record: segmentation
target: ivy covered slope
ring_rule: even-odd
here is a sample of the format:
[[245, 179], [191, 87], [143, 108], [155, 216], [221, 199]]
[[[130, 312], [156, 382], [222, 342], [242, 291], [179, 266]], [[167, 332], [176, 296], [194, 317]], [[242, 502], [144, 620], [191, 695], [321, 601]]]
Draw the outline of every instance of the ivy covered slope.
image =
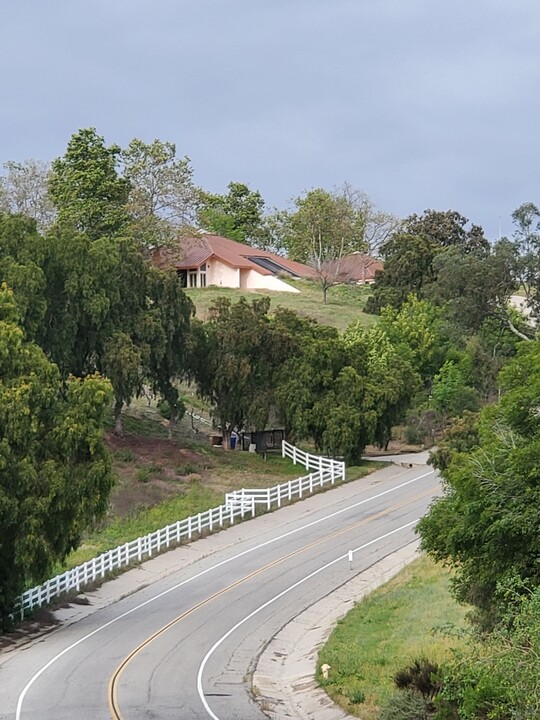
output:
[[113, 479], [108, 452], [104, 446], [102, 430], [103, 414], [112, 397], [110, 383], [97, 375], [82, 380], [71, 378], [63, 383], [58, 369], [35, 343], [27, 341], [20, 325], [20, 313], [11, 291], [3, 284], [0, 291], [0, 622], [5, 628], [15, 599], [29, 582], [39, 582], [45, 579], [56, 561], [62, 559], [76, 545], [83, 529], [105, 512]]

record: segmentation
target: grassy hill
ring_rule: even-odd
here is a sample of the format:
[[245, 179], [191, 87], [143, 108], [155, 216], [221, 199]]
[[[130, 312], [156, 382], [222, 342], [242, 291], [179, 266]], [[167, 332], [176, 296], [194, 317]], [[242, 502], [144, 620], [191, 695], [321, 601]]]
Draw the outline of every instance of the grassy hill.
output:
[[321, 324], [337, 327], [341, 331], [345, 330], [350, 324], [358, 321], [367, 327], [375, 324], [377, 320], [376, 316], [364, 314], [363, 309], [371, 292], [369, 286], [336, 285], [328, 290], [328, 302], [324, 306], [322, 291], [314, 284], [308, 281], [291, 281], [289, 284], [298, 289], [300, 293], [261, 291], [247, 291], [211, 286], [204, 289], [187, 289], [186, 292], [196, 306], [197, 317], [203, 321], [207, 318], [209, 308], [217, 297], [228, 297], [233, 303], [244, 296], [248, 301], [258, 296], [267, 295], [271, 298], [271, 309], [281, 306], [295, 311], [300, 315], [313, 318]]

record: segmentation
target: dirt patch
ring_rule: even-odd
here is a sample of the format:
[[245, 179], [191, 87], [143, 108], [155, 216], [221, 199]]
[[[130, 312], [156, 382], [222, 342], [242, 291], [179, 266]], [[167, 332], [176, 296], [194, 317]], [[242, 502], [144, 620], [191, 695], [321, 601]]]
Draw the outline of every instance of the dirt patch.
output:
[[184, 493], [186, 488], [186, 478], [197, 472], [203, 479], [208, 475], [208, 470], [214, 463], [207, 453], [179, 446], [176, 442], [158, 438], [127, 434], [119, 437], [110, 432], [105, 438], [112, 455], [114, 469], [118, 477], [118, 482], [111, 495], [111, 503], [110, 514], [116, 517], [124, 517], [140, 509], [153, 507], [174, 495]]
[[208, 462], [208, 456], [203, 453], [179, 447], [175, 442], [164, 439], [128, 434], [120, 437], [109, 432], [106, 436], [106, 442], [114, 457], [119, 457], [123, 452], [127, 458], [127, 453], [132, 453], [136, 461], [157, 464], [159, 460], [163, 465], [174, 463], [180, 465], [191, 462], [198, 463], [203, 461]]

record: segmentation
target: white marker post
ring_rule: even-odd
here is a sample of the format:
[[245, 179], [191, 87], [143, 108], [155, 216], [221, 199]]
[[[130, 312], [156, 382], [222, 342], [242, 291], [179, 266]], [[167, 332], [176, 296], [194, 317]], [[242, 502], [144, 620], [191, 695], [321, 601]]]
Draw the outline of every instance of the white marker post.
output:
[[351, 571], [352, 571], [353, 555], [353, 551], [349, 549], [348, 554], [349, 566]]

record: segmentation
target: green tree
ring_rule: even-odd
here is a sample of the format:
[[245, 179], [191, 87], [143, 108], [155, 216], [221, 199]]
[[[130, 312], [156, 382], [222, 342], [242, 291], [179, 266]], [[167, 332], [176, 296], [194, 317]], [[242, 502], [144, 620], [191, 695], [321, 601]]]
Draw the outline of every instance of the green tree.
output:
[[407, 357], [400, 343], [394, 345], [384, 328], [380, 325], [369, 330], [358, 324], [348, 328], [344, 335], [344, 340], [353, 352], [359, 352], [367, 358], [367, 370], [370, 390], [369, 405], [376, 414], [376, 421], [372, 440], [380, 447], [386, 449], [392, 436], [392, 428], [401, 421], [421, 386], [421, 379], [412, 364], [411, 357]]
[[238, 242], [254, 245], [264, 244], [265, 235], [264, 222], [264, 201], [258, 190], [250, 190], [246, 184], [231, 181], [228, 185], [228, 192], [224, 195], [201, 192], [201, 204], [198, 214], [199, 224], [207, 231], [229, 238]]
[[447, 360], [433, 379], [432, 391], [432, 402], [435, 409], [445, 418], [460, 416], [466, 411], [473, 411], [478, 409], [479, 402], [477, 392], [467, 384], [463, 371], [457, 363]]
[[0, 283], [5, 282], [14, 293], [21, 317], [21, 321], [29, 339], [35, 339], [44, 321], [47, 306], [46, 295], [46, 279], [42, 267], [46, 250], [43, 238], [37, 233], [35, 221], [25, 216], [0, 213]]
[[464, 720], [482, 720], [486, 718], [497, 718], [501, 720], [516, 720], [539, 717], [540, 711], [540, 691], [538, 680], [540, 673], [540, 590], [520, 587], [518, 582], [518, 593], [511, 584], [500, 587], [498, 594], [504, 596], [508, 607], [501, 621], [490, 634], [481, 638], [475, 635], [469, 637], [466, 651], [457, 653], [452, 661], [445, 667], [443, 675], [443, 687], [437, 703], [439, 709], [434, 718], [460, 717]]
[[222, 428], [225, 444], [229, 442], [230, 432], [235, 428], [260, 429], [265, 427], [274, 405], [274, 374], [283, 359], [286, 345], [280, 342], [281, 335], [268, 316], [270, 300], [265, 297], [249, 303], [243, 298], [238, 303], [232, 303], [226, 298], [218, 298], [211, 309], [208, 322], [195, 324], [192, 348], [191, 371], [192, 378], [197, 382], [198, 392], [212, 404], [215, 416]]
[[481, 412], [478, 428], [478, 446], [464, 452], [458, 447], [446, 451], [442, 473], [445, 483], [443, 496], [432, 505], [430, 511], [419, 523], [422, 547], [438, 560], [457, 566], [456, 592], [458, 599], [474, 604], [479, 610], [479, 619], [488, 626], [499, 611], [494, 597], [497, 584], [516, 575], [532, 589], [540, 585], [538, 517], [540, 498], [538, 467], [540, 452], [540, 419], [537, 411], [540, 394], [540, 347], [537, 342], [520, 343], [516, 358], [509, 362], [499, 375], [503, 394], [498, 405], [485, 407]]
[[141, 321], [140, 336], [148, 348], [146, 363], [147, 367], [146, 374], [154, 392], [159, 394], [168, 404], [170, 411], [168, 432], [170, 440], [177, 420], [181, 418], [185, 409], [177, 388], [177, 381], [187, 375], [189, 369], [190, 347], [190, 328], [191, 318], [194, 313], [194, 307], [191, 301], [183, 291], [180, 278], [173, 272], [166, 273], [152, 269], [149, 275], [147, 288], [149, 305]]
[[116, 168], [121, 150], [116, 144], [107, 148], [103, 137], [99, 136], [94, 128], [82, 129], [71, 137], [64, 156], [53, 161], [49, 182], [49, 193], [58, 215], [58, 221], [86, 234], [91, 241], [96, 240], [102, 237], [112, 237], [125, 230], [128, 224], [129, 216], [126, 207], [130, 188], [128, 180], [119, 176]]
[[26, 584], [44, 581], [56, 561], [62, 560], [78, 543], [83, 530], [104, 514], [113, 480], [110, 462], [102, 437], [103, 414], [111, 396], [110, 385], [97, 375], [84, 380], [70, 379], [64, 386], [56, 366], [49, 361], [39, 347], [25, 339], [13, 294], [3, 285], [0, 291], [0, 607], [1, 624], [6, 627], [15, 600]]
[[514, 268], [516, 287], [520, 287], [524, 293], [527, 306], [529, 307], [536, 322], [536, 327], [528, 327], [526, 332], [520, 332], [510, 323], [511, 329], [524, 339], [537, 337], [536, 328], [540, 314], [540, 211], [534, 203], [529, 202], [523, 204], [513, 212], [512, 217], [515, 227], [513, 246], [517, 257]]
[[282, 365], [276, 378], [276, 402], [281, 416], [285, 421], [287, 433], [296, 439], [312, 440], [318, 450], [330, 455], [345, 457], [347, 462], [358, 462], [367, 444], [374, 441], [380, 414], [383, 410], [377, 406], [376, 393], [369, 367], [368, 350], [365, 344], [342, 339], [335, 329], [299, 320], [295, 333], [299, 341], [288, 359]]
[[444, 362], [448, 342], [442, 317], [441, 309], [426, 300], [421, 300], [411, 293], [398, 311], [388, 305], [382, 310], [380, 326], [393, 346], [401, 350], [402, 356], [407, 358], [427, 385]]
[[46, 279], [46, 299], [47, 307], [45, 319], [37, 335], [37, 341], [58, 365], [65, 378], [70, 374], [80, 377], [99, 369], [105, 343], [114, 331], [121, 329], [115, 322], [121, 315], [123, 286], [117, 283], [121, 272], [120, 255], [121, 244], [112, 239], [104, 237], [92, 242], [86, 234], [81, 234], [66, 226], [58, 225], [47, 236], [47, 250], [42, 266]]
[[434, 257], [432, 264], [436, 280], [425, 289], [425, 296], [435, 304], [445, 308], [445, 315], [453, 326], [460, 332], [466, 335], [476, 333], [488, 318], [497, 318], [503, 324], [510, 296], [517, 288], [516, 276], [517, 258], [514, 245], [503, 239], [482, 253], [464, 252], [462, 248], [454, 246]]
[[340, 274], [340, 266], [342, 258], [355, 251], [364, 251], [366, 247], [364, 235], [365, 221], [363, 211], [351, 202], [350, 194], [343, 191], [329, 192], [320, 188], [309, 191], [295, 200], [295, 211], [289, 213], [284, 229], [285, 234], [284, 245], [292, 259], [312, 265], [317, 272], [317, 280], [323, 292], [323, 300], [326, 304], [328, 289], [338, 281]]
[[154, 249], [160, 246], [170, 244], [180, 232], [194, 226], [199, 198], [199, 191], [193, 184], [193, 171], [188, 157], [176, 158], [176, 147], [173, 143], [156, 140], [148, 144], [139, 139], [133, 139], [128, 146], [120, 155], [124, 179], [128, 181], [130, 189], [127, 208], [132, 220], [131, 232], [144, 249]]
[[114, 407], [115, 433], [119, 435], [123, 433], [121, 415], [124, 405], [128, 405], [133, 397], [141, 393], [144, 382], [144, 376], [143, 349], [135, 344], [131, 336], [124, 332], [116, 332], [105, 342], [102, 364], [104, 373], [110, 381], [113, 387], [115, 399]]
[[489, 244], [479, 226], [473, 225], [467, 230], [468, 220], [454, 211], [443, 212], [428, 210], [422, 216], [412, 215], [405, 220], [397, 233], [392, 234], [380, 249], [385, 263], [383, 272], [376, 277], [373, 295], [366, 307], [367, 312], [378, 312], [388, 304], [398, 309], [411, 292], [425, 298], [426, 289], [437, 280], [437, 268], [434, 264], [435, 258], [441, 253], [453, 248], [465, 254], [472, 253], [483, 257], [489, 249]]

